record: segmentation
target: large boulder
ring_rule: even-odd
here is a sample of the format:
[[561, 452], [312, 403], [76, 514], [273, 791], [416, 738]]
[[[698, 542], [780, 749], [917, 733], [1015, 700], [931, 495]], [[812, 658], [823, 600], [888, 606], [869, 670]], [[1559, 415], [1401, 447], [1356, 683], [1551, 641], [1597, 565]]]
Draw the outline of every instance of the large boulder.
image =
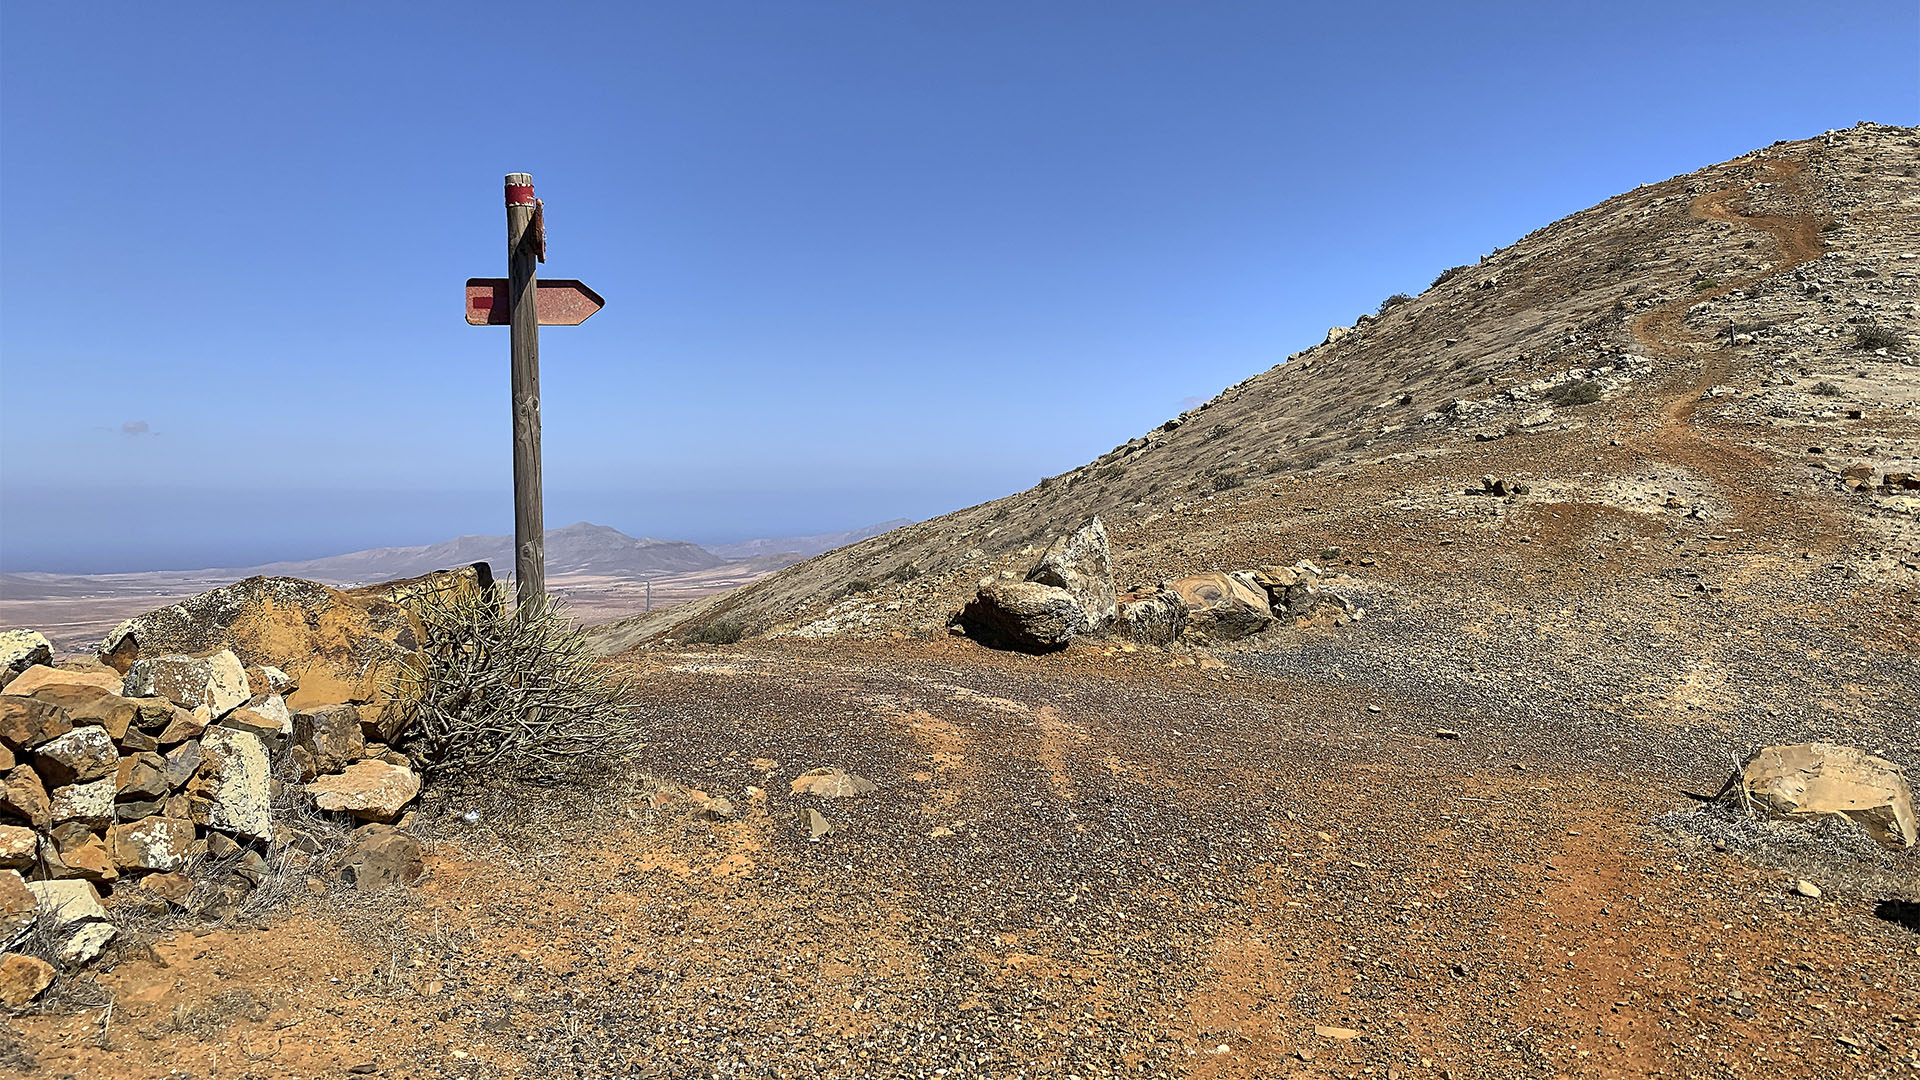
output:
[[959, 621], [970, 637], [990, 646], [1034, 653], [1052, 652], [1065, 648], [1077, 634], [1090, 625], [1086, 613], [1067, 589], [1035, 582], [994, 580], [981, 583], [974, 599], [961, 611]]
[[1265, 593], [1224, 573], [1210, 572], [1179, 579], [1169, 583], [1166, 588], [1179, 597], [1188, 611], [1183, 636], [1199, 645], [1232, 641], [1258, 633], [1274, 621]]
[[1900, 766], [1855, 747], [1824, 742], [1770, 746], [1754, 752], [1728, 782], [1728, 794], [1745, 804], [1758, 806], [1775, 815], [1796, 820], [1840, 815], [1860, 823], [1882, 845], [1896, 849], [1911, 848], [1918, 842], [1913, 794]]
[[124, 696], [129, 697], [163, 697], [182, 707], [191, 709], [205, 704], [217, 718], [248, 702], [252, 694], [242, 665], [234, 651], [223, 649], [202, 657], [177, 654], [143, 657], [132, 664], [124, 682]]
[[492, 576], [483, 563], [461, 569], [351, 590], [341, 590], [298, 578], [252, 577], [128, 620], [109, 635], [99, 648], [102, 660], [125, 663], [128, 657], [178, 653], [199, 655], [230, 648], [246, 666], [279, 669], [288, 687], [262, 686], [255, 690], [283, 692], [291, 709], [336, 702], [375, 703], [387, 678], [406, 655], [417, 647], [419, 629], [402, 604], [427, 589], [489, 587]]
[[1118, 600], [1116, 624], [1121, 635], [1141, 644], [1164, 646], [1176, 640], [1187, 623], [1188, 608], [1179, 594], [1164, 588], [1151, 593], [1130, 595]]
[[1077, 633], [1099, 632], [1112, 625], [1116, 617], [1116, 597], [1108, 535], [1101, 520], [1096, 516], [1089, 524], [1051, 544], [1040, 561], [1027, 576], [1026, 580], [1063, 589], [1069, 593], [1085, 615], [1087, 625], [1078, 629]]

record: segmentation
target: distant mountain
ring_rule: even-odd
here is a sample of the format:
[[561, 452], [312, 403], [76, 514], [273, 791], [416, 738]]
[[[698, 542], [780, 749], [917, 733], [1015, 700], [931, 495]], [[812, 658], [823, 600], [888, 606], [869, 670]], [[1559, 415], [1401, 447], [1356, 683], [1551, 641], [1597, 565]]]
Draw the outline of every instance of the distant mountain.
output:
[[[513, 566], [512, 539], [506, 536], [472, 535], [433, 545], [379, 548], [305, 561], [280, 562], [226, 572], [236, 577], [260, 574], [297, 577], [331, 583], [357, 583], [390, 580], [486, 560], [500, 577], [510, 576]], [[581, 522], [546, 532], [547, 574], [602, 574], [614, 577], [697, 571], [721, 565], [728, 560], [689, 542], [630, 537], [610, 527]]]
[[857, 529], [809, 536], [758, 539], [729, 544], [709, 544], [704, 547], [713, 554], [729, 559], [745, 559], [785, 553], [791, 553], [806, 558], [892, 531], [903, 526], [914, 524], [911, 519], [900, 518]]

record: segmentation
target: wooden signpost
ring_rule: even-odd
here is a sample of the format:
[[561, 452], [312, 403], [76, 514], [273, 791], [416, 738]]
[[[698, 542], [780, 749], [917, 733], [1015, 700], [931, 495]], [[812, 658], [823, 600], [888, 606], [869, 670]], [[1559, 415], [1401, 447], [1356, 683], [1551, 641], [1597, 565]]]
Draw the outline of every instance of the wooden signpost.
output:
[[466, 285], [466, 320], [471, 325], [510, 325], [510, 375], [512, 414], [515, 523], [515, 572], [518, 602], [524, 606], [545, 594], [538, 339], [538, 325], [579, 325], [605, 303], [599, 295], [577, 280], [537, 281], [536, 263], [544, 262], [546, 246], [542, 203], [535, 196], [530, 174], [516, 173], [505, 175], [509, 276], [505, 279], [469, 279]]

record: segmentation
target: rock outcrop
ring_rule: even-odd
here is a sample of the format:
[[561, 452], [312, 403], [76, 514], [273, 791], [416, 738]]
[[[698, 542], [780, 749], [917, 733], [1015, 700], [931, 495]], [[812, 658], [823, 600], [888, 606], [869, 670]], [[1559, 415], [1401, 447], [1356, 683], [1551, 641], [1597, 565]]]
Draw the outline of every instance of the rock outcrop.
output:
[[1068, 590], [1031, 581], [992, 581], [982, 582], [974, 598], [961, 612], [958, 622], [972, 638], [990, 646], [1026, 652], [1043, 653], [1065, 649], [1088, 622], [1086, 614]]
[[1055, 541], [1027, 576], [1028, 581], [1063, 589], [1071, 596], [1084, 615], [1084, 625], [1076, 629], [1077, 635], [1107, 630], [1116, 619], [1116, 593], [1107, 532], [1100, 518], [1095, 517], [1088, 525]]
[[1167, 589], [1179, 597], [1188, 612], [1183, 637], [1198, 644], [1210, 644], [1234, 641], [1259, 632], [1274, 622], [1267, 595], [1256, 587], [1225, 573], [1211, 572], [1182, 578], [1168, 583]]
[[1177, 640], [1186, 627], [1188, 618], [1187, 605], [1179, 594], [1170, 589], [1163, 588], [1146, 594], [1131, 594], [1119, 600], [1117, 606], [1117, 626], [1122, 635], [1140, 644], [1165, 646]]

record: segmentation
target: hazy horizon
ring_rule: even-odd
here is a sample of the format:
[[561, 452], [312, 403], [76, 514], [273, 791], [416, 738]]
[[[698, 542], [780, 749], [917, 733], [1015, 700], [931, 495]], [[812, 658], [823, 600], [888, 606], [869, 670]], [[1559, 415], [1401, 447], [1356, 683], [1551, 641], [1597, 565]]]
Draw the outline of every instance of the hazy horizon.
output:
[[[430, 545], [472, 535], [512, 535], [511, 496], [506, 492], [197, 491], [154, 489], [60, 491], [56, 489], [8, 488], [0, 491], [0, 519], [10, 523], [0, 535], [0, 573], [102, 574], [240, 568], [329, 557], [368, 549]], [[713, 545], [851, 531], [898, 519], [922, 520], [937, 514], [881, 513], [861, 520], [837, 520], [829, 511], [793, 506], [782, 516], [761, 517], [759, 511], [729, 513], [694, 492], [580, 496], [547, 492], [547, 526], [551, 531], [581, 521], [612, 527], [630, 536]], [[212, 541], [202, 538], [159, 539], [138, 549], [145, 558], [129, 559], [118, 541], [90, 547], [83, 538], [60, 538], [15, 526], [51, 509], [80, 520], [140, 520], [146, 515], [127, 512], [122, 501], [137, 494], [163, 504], [206, 511], [222, 505], [266, 505], [271, 500], [291, 501], [300, 511], [296, 520], [248, 515], [234, 523], [234, 532]], [[831, 504], [836, 509], [906, 505], [913, 500], [869, 491]], [[321, 529], [330, 520], [323, 511], [339, 512], [350, 508], [355, 516]], [[762, 498], [798, 502], [791, 493], [758, 493]], [[749, 522], [791, 524], [786, 528], [760, 529]]]

